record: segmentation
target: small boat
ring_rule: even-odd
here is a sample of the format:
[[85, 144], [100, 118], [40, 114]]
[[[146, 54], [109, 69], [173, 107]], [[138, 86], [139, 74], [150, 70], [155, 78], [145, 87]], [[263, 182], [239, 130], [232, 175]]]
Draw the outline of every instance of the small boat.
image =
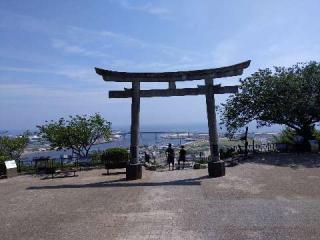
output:
[[113, 139], [117, 139], [121, 138], [121, 135], [119, 134], [112, 134], [111, 138]]
[[195, 141], [197, 140], [193, 138], [185, 138], [184, 141], [188, 142]]

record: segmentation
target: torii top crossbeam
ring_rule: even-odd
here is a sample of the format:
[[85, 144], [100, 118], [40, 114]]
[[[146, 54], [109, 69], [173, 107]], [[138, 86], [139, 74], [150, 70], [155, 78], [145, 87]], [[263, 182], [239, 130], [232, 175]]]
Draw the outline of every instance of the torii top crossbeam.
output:
[[206, 69], [202, 70], [185, 71], [169, 72], [156, 72], [152, 73], [132, 72], [120, 72], [102, 69], [100, 68], [95, 68], [97, 74], [101, 75], [105, 81], [126, 82], [131, 82], [135, 81], [144, 82], [164, 82], [181, 81], [198, 80], [210, 78], [218, 78], [236, 76], [243, 74], [243, 69], [247, 68], [250, 64], [250, 60], [233, 65], [219, 68]]

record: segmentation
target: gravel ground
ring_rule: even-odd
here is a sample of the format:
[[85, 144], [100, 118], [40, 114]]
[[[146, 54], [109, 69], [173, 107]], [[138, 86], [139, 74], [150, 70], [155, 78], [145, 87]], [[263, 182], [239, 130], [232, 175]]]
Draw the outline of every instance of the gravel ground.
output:
[[34, 176], [21, 176], [9, 179], [0, 180], [0, 239], [134, 239], [266, 239], [315, 239], [320, 240], [320, 155], [309, 155], [279, 154], [277, 155], [260, 155], [232, 168], [227, 168], [227, 176], [216, 179], [207, 178], [207, 169], [195, 170], [191, 169], [155, 172], [145, 171], [142, 180], [125, 182], [123, 172], [106, 176], [104, 170], [97, 170], [78, 172], [79, 177], [42, 180]]

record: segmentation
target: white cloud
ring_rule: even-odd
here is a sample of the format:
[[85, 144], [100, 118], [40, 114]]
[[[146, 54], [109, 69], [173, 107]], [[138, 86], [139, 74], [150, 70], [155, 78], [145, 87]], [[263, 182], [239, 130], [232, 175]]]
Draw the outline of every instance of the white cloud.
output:
[[226, 40], [221, 42], [217, 45], [212, 53], [215, 64], [215, 65], [220, 66], [228, 65], [234, 63], [234, 62], [238, 55], [239, 56], [238, 50], [239, 52], [239, 47], [237, 43], [232, 40], [234, 39], [228, 39]]
[[47, 97], [56, 96], [60, 96], [62, 95], [67, 96], [71, 93], [69, 91], [63, 90], [54, 89], [47, 87], [43, 87], [33, 84], [0, 84], [1, 88], [0, 88], [2, 93], [1, 96], [6, 96], [10, 95], [14, 97], [19, 96], [25, 96], [29, 97], [32, 96], [43, 97], [47, 94]]
[[121, 6], [126, 9], [131, 10], [143, 12], [160, 17], [161, 19], [165, 19], [168, 20], [172, 18], [172, 15], [170, 11], [166, 8], [160, 7], [153, 4], [149, 2], [145, 4], [141, 5], [135, 5], [125, 0], [118, 0], [116, 1], [112, 0], [111, 2], [119, 4]]
[[45, 70], [41, 69], [30, 68], [24, 67], [12, 67], [8, 66], [10, 67], [0, 67], [0, 71], [7, 72], [14, 72], [35, 73], [52, 73], [52, 71]]
[[55, 68], [49, 69], [34, 68], [20, 67], [13, 67], [7, 66], [9, 67], [0, 67], [0, 71], [5, 72], [14, 72], [25, 73], [42, 74], [59, 75], [70, 78], [88, 81], [93, 78], [97, 76], [93, 68], [89, 69], [85, 67], [73, 66], [63, 66]]
[[[24, 31], [33, 31], [47, 35], [51, 41], [51, 46], [56, 49], [64, 53], [86, 57], [98, 58], [101, 63], [105, 63], [104, 66], [117, 68], [125, 71], [129, 70], [150, 71], [179, 70], [180, 68], [187, 69], [206, 65], [204, 64], [208, 59], [207, 53], [203, 55], [195, 51], [153, 42], [151, 43], [126, 34], [110, 31], [106, 29], [96, 30], [82, 28], [75, 26], [58, 27], [55, 23], [37, 18], [6, 12], [6, 19], [11, 23], [10, 28], [12, 28], [12, 23], [18, 28]], [[49, 70], [11, 67], [10, 71], [30, 72], [37, 73], [50, 73], [70, 76], [70, 72], [55, 70], [53, 73], [50, 66]], [[151, 12], [155, 14], [168, 14], [167, 10], [153, 6], [152, 4], [148, 4], [141, 6], [136, 6], [131, 4], [125, 6], [133, 8]], [[126, 49], [131, 52], [131, 56], [127, 58], [119, 57], [112, 50], [118, 47], [122, 51]], [[151, 59], [139, 58], [140, 54], [142, 50], [152, 57]], [[20, 58], [22, 60], [34, 61], [34, 58], [28, 59], [28, 53], [24, 53]], [[44, 59], [49, 66], [50, 64], [49, 57]], [[75, 76], [83, 75], [82, 70]], [[3, 20], [1, 25], [8, 25]], [[210, 59], [209, 63], [214, 61]], [[51, 62], [57, 62], [57, 58], [56, 60]], [[14, 58], [19, 58], [19, 55]]]
[[[68, 26], [65, 33], [65, 37], [67, 38], [71, 38], [75, 37], [75, 39], [82, 41], [90, 42], [101, 41], [107, 39], [111, 40], [115, 43], [122, 44], [120, 45], [131, 47], [133, 46], [138, 47], [145, 47], [147, 44], [143, 41], [125, 34], [118, 33], [106, 30], [94, 30], [82, 28], [74, 26]], [[111, 43], [110, 40], [107, 44], [108, 47], [111, 47]], [[101, 46], [105, 47], [105, 43]]]
[[61, 49], [63, 51], [67, 53], [76, 54], [88, 57], [109, 57], [109, 55], [104, 53], [100, 51], [96, 51], [90, 50], [86, 48], [76, 45], [72, 44], [68, 44], [66, 41], [59, 39], [52, 39], [52, 46], [57, 49]]
[[[104, 65], [115, 68], [122, 69], [123, 71], [134, 70], [144, 71], [157, 70], [161, 69], [161, 71], [170, 70], [187, 69], [189, 68], [204, 67], [209, 64], [213, 64], [212, 57], [210, 54], [203, 54], [193, 50], [179, 49], [181, 48], [174, 47], [159, 43], [150, 43], [127, 35], [105, 30], [93, 30], [81, 28], [80, 27], [68, 26], [68, 33], [65, 37], [67, 39], [69, 38], [68, 34], [79, 39], [85, 39], [86, 42], [96, 43], [98, 41], [109, 44], [106, 46], [110, 48], [118, 44], [121, 48], [126, 47], [131, 51], [137, 52], [143, 50], [148, 52], [150, 56], [157, 56], [157, 59], [152, 61], [151, 64], [149, 59], [136, 59], [136, 57], [126, 58], [118, 58], [109, 54], [103, 54], [99, 55], [99, 50], [89, 50], [81, 47], [81, 48], [76, 45], [67, 45], [66, 41], [53, 39], [53, 46], [60, 49], [77, 54], [87, 55], [107, 58]], [[106, 48], [103, 44], [100, 48]]]
[[42, 98], [48, 100], [48, 98], [55, 99], [68, 99], [72, 98], [80, 99], [78, 98], [85, 99], [100, 99], [99, 96], [106, 96], [106, 91], [103, 89], [97, 89], [93, 90], [87, 89], [81, 91], [70, 88], [64, 86], [63, 88], [55, 87], [54, 88], [42, 85], [36, 84], [0, 84], [0, 91], [2, 100], [9, 98], [21, 99], [23, 101], [30, 97], [35, 97], [37, 100]]
[[0, 9], [0, 29], [15, 29], [15, 31], [19, 31], [21, 30], [31, 32], [39, 32], [47, 34], [49, 34], [53, 31], [57, 31], [59, 30], [56, 26], [55, 24], [51, 24], [51, 23], [45, 20], [26, 15], [14, 13], [9, 11], [3, 10]]
[[261, 55], [261, 59], [265, 59], [266, 64], [270, 67], [275, 66], [282, 66], [289, 67], [299, 62], [320, 61], [320, 45], [318, 44], [308, 45], [310, 44], [303, 44], [295, 46], [293, 52], [291, 47], [284, 44], [280, 42], [270, 45], [265, 51], [261, 51], [259, 54]]

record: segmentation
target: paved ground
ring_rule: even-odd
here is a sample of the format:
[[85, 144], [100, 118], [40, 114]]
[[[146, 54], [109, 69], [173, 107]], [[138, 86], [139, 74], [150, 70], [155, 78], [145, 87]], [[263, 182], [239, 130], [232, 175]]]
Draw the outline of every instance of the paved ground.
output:
[[37, 177], [23, 176], [0, 181], [0, 239], [133, 239], [282, 239], [320, 239], [320, 168], [316, 167], [320, 163], [319, 155], [284, 155], [280, 158], [271, 156], [262, 156], [232, 168], [227, 168], [227, 176], [217, 179], [207, 179], [207, 170], [181, 170], [157, 172], [144, 171], [143, 180], [129, 182], [123, 181], [124, 174], [116, 174], [109, 176], [102, 175], [105, 170], [94, 170], [80, 173], [79, 177], [49, 180], [41, 180]]

